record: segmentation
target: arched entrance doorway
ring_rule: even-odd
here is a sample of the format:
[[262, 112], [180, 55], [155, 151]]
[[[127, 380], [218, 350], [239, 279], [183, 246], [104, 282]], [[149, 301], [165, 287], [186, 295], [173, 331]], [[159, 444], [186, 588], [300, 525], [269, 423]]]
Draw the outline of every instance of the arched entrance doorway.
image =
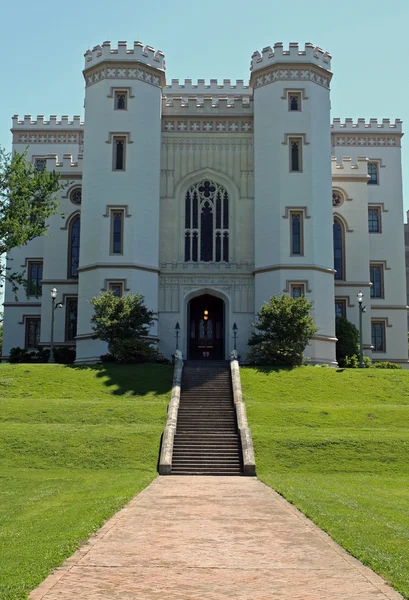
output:
[[209, 294], [204, 294], [189, 301], [188, 308], [188, 356], [190, 360], [207, 359], [219, 360], [224, 359], [224, 341], [225, 305], [222, 299], [216, 297]]

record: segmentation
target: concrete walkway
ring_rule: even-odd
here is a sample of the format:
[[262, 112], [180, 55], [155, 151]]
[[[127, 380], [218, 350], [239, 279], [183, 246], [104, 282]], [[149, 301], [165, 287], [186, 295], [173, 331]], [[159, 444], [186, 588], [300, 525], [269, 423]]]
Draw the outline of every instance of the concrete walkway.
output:
[[233, 477], [182, 477], [170, 476], [157, 479], [118, 513], [83, 547], [31, 594], [31, 600], [98, 600], [113, 599], [174, 600], [265, 600], [396, 600], [402, 598], [379, 577], [345, 552], [326, 535], [277, 494], [255, 478]]

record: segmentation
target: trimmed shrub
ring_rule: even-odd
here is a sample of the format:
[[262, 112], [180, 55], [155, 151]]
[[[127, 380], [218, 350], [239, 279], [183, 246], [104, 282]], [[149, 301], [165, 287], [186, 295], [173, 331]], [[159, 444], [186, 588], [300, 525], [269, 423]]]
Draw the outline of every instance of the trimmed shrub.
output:
[[402, 365], [395, 363], [394, 363], [387, 361], [378, 361], [380, 362], [375, 362], [372, 366], [374, 367], [372, 368], [385, 369], [403, 369]]
[[355, 325], [343, 317], [336, 317], [336, 336], [338, 340], [336, 344], [336, 355], [337, 361], [340, 367], [352, 367], [352, 365], [345, 362], [346, 357], [352, 358], [357, 353], [359, 340], [359, 332]]

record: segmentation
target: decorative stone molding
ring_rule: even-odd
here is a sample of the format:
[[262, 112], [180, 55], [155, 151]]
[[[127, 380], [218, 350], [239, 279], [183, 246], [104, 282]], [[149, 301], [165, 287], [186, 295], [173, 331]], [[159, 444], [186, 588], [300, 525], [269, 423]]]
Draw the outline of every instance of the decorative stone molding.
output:
[[230, 364], [233, 392], [235, 409], [241, 444], [243, 463], [243, 474], [249, 476], [256, 476], [256, 469], [253, 443], [250, 429], [249, 428], [246, 413], [246, 409], [242, 399], [242, 392], [239, 367], [239, 364], [234, 350], [231, 355], [231, 360]]
[[243, 119], [224, 119], [200, 118], [170, 119], [168, 118], [162, 119], [162, 130], [166, 132], [201, 133], [252, 133], [253, 129], [253, 122], [251, 118]]
[[252, 75], [252, 82], [255, 89], [265, 86], [278, 81], [310, 81], [327, 89], [330, 87], [331, 74], [322, 72], [320, 68], [312, 66], [300, 68], [296, 65], [285, 65], [280, 64], [268, 69], [263, 73], [256, 73]]
[[222, 149], [227, 149], [231, 147], [243, 146], [252, 147], [253, 145], [253, 139], [248, 137], [236, 139], [226, 138], [217, 138], [219, 139], [211, 138], [206, 139], [200, 138], [175, 137], [171, 136], [167, 137], [165, 135], [162, 139], [162, 145], [167, 146], [177, 145], [196, 146], [207, 146], [216, 147]]
[[83, 144], [83, 132], [68, 132], [54, 131], [45, 133], [41, 132], [26, 131], [18, 132], [13, 131], [13, 143], [17, 144], [21, 143], [28, 144]]
[[84, 74], [87, 87], [104, 80], [138, 80], [147, 83], [156, 87], [161, 87], [163, 76], [150, 69], [143, 66], [137, 63], [133, 64], [108, 64], [102, 65]]
[[172, 463], [174, 439], [176, 431], [178, 415], [178, 411], [180, 402], [181, 389], [183, 366], [183, 359], [181, 351], [175, 351], [175, 363], [171, 399], [168, 408], [168, 412], [167, 423], [162, 438], [161, 450], [159, 464], [159, 475], [170, 475], [171, 471]]
[[375, 133], [368, 135], [362, 135], [362, 133], [357, 133], [351, 134], [349, 133], [344, 135], [340, 134], [332, 134], [332, 145], [335, 146], [368, 147], [401, 147], [401, 135], [397, 135], [391, 136]]

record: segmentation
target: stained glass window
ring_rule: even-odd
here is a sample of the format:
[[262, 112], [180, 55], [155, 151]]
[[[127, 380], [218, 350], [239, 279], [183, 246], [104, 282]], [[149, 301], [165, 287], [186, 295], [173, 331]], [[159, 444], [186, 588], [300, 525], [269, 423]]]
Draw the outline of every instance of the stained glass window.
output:
[[114, 170], [125, 170], [125, 138], [114, 138]]
[[299, 111], [301, 102], [300, 101], [300, 95], [298, 94], [290, 94], [289, 97], [289, 110], [292, 111]]
[[82, 200], [82, 192], [81, 188], [76, 187], [78, 188], [73, 189], [70, 194], [70, 199], [72, 203], [76, 205], [80, 205]]
[[369, 181], [368, 179], [368, 184], [378, 184], [378, 163], [376, 162], [369, 162], [368, 165], [368, 173], [370, 177]]
[[188, 188], [185, 199], [185, 261], [200, 262], [228, 262], [229, 258], [229, 201], [228, 194], [224, 187], [209, 180], [204, 180]]
[[115, 97], [115, 108], [119, 110], [125, 110], [127, 107], [127, 97], [126, 92], [116, 92]]
[[380, 209], [378, 208], [369, 208], [368, 211], [368, 229], [370, 233], [379, 233], [380, 231]]
[[38, 348], [40, 342], [40, 338], [41, 318], [27, 318], [25, 323], [26, 327], [26, 349], [34, 349]]
[[78, 277], [79, 258], [80, 248], [80, 217], [76, 216], [71, 222], [69, 230], [69, 265], [68, 274], [69, 278], [74, 278]]
[[290, 142], [290, 172], [301, 172], [301, 141], [292, 139]]
[[336, 317], [346, 317], [346, 300], [344, 299], [337, 299], [336, 297], [335, 302], [335, 313]]
[[123, 250], [123, 210], [119, 211], [112, 211], [112, 254], [122, 254]]
[[373, 352], [385, 352], [385, 321], [379, 321], [377, 322], [371, 322], [371, 328], [372, 340]]
[[344, 271], [345, 267], [344, 262], [344, 229], [342, 225], [338, 219], [334, 219], [333, 229], [334, 263], [335, 275], [335, 279], [342, 280], [344, 279]]
[[372, 284], [370, 291], [370, 296], [373, 298], [384, 298], [383, 287], [383, 265], [370, 265], [370, 280]]
[[301, 224], [302, 217], [301, 213], [295, 212], [291, 212], [291, 255], [302, 255], [302, 222]]

